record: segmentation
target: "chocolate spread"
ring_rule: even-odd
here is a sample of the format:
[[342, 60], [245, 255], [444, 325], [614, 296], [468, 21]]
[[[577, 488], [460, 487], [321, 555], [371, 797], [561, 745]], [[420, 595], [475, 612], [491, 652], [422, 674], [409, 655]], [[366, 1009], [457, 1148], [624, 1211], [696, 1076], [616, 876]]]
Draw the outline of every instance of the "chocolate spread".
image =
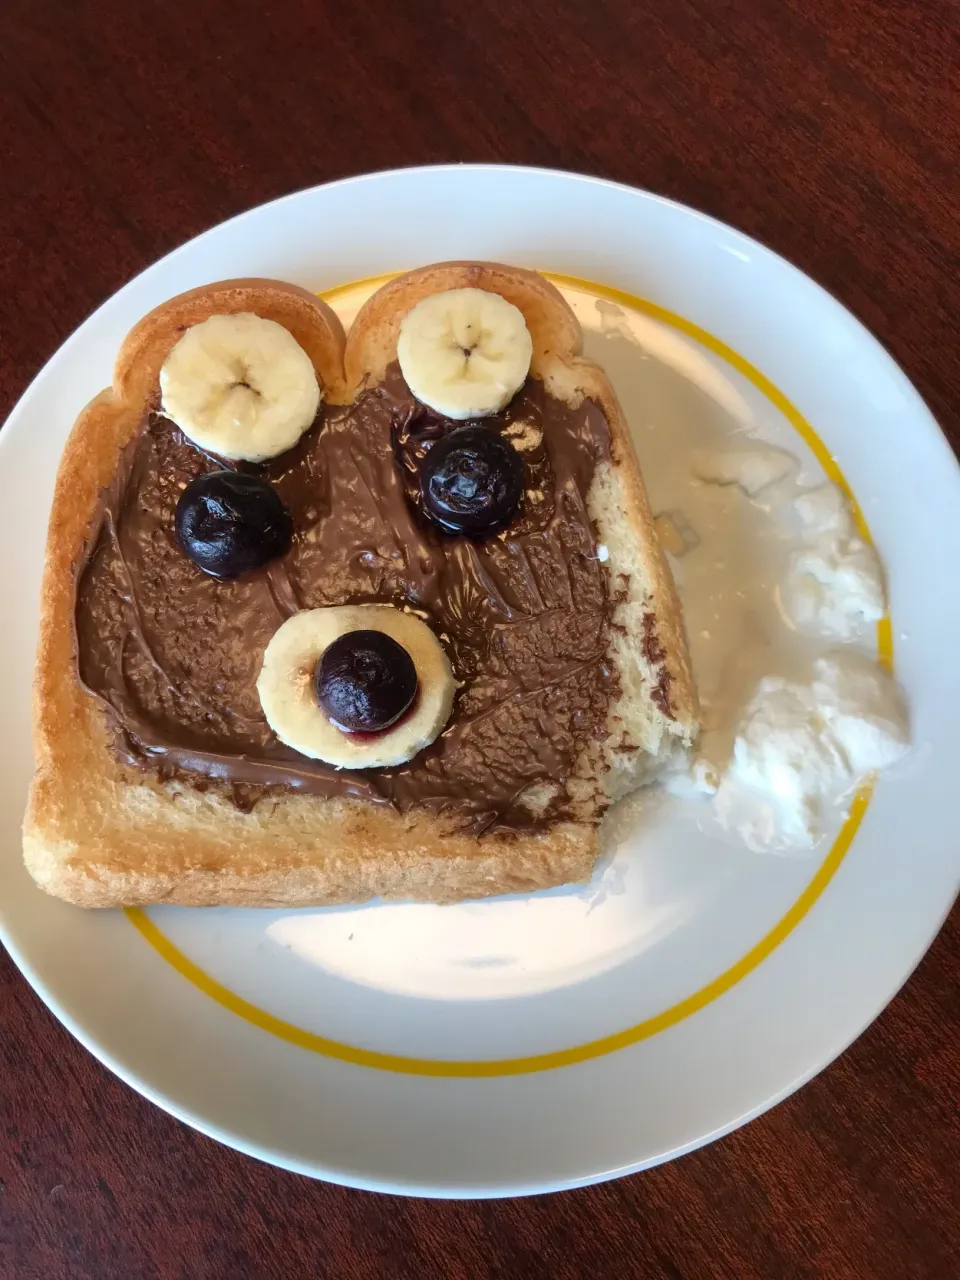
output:
[[[418, 510], [417, 462], [434, 440], [453, 427], [413, 399], [395, 365], [379, 387], [363, 391], [353, 406], [327, 406], [294, 450], [253, 469], [271, 481], [293, 517], [294, 541], [284, 558], [234, 581], [215, 581], [195, 567], [175, 541], [173, 514], [178, 495], [196, 474], [230, 465], [195, 448], [171, 422], [153, 410], [124, 454], [115, 484], [104, 496], [100, 524], [78, 579], [76, 619], [80, 679], [110, 707], [117, 751], [128, 762], [200, 787], [219, 785], [245, 807], [276, 787], [329, 797], [355, 796], [404, 810], [423, 805], [474, 831], [538, 827], [571, 813], [567, 783], [587, 742], [602, 738], [617, 675], [606, 660], [611, 620], [606, 568], [596, 559], [595, 535], [585, 502], [596, 463], [609, 456], [609, 430], [601, 408], [591, 400], [572, 410], [530, 378], [502, 415], [484, 422], [524, 446], [525, 492], [521, 512], [505, 532], [481, 542], [443, 534]], [[448, 727], [436, 742], [403, 766], [342, 772], [280, 744], [263, 716], [255, 686], [264, 649], [279, 625], [297, 609], [367, 602], [407, 605], [432, 625], [447, 649], [460, 687]], [[537, 814], [523, 801], [552, 783], [551, 802]]]

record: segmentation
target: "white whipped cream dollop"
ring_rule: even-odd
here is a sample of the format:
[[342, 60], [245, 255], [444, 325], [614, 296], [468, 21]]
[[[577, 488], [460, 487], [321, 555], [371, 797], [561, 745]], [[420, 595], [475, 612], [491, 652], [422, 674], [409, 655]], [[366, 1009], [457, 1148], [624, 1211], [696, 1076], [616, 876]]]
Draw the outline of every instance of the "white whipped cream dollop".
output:
[[738, 826], [738, 789], [758, 793], [768, 802], [767, 833], [790, 847], [808, 847], [818, 840], [823, 807], [847, 793], [867, 775], [891, 765], [902, 756], [908, 745], [907, 719], [902, 694], [888, 672], [856, 652], [841, 652], [815, 660], [812, 679], [807, 684], [772, 675], [761, 679], [737, 729], [731, 760], [718, 793], [718, 816], [728, 824]]
[[827, 483], [800, 495], [793, 505], [803, 527], [803, 542], [793, 555], [784, 594], [784, 605], [793, 620], [802, 630], [850, 639], [883, 616], [885, 609], [883, 574], [877, 552], [857, 534], [851, 510], [842, 492], [832, 484]]
[[762, 491], [785, 479], [798, 470], [798, 459], [790, 452], [762, 442], [754, 442], [749, 445], [723, 450], [697, 450], [692, 457], [692, 472], [700, 482], [722, 486], [735, 485], [749, 497], [754, 497]]

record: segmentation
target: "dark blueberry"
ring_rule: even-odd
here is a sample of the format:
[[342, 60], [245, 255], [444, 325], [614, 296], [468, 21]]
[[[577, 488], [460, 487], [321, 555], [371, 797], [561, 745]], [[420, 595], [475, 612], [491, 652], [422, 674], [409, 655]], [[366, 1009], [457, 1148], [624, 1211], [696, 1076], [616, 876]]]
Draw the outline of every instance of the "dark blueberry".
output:
[[371, 732], [383, 730], [399, 719], [411, 706], [416, 695], [418, 682], [416, 668], [408, 652], [396, 641], [381, 631], [364, 629], [345, 633], [326, 648], [316, 666], [314, 679], [317, 702], [333, 722], [345, 730]]
[[189, 558], [205, 573], [218, 578], [233, 578], [258, 567], [285, 553], [290, 546], [292, 527], [290, 516], [279, 497], [267, 481], [254, 475], [226, 470], [201, 474], [188, 484], [178, 500], [175, 515], [175, 528], [180, 545]]
[[432, 446], [421, 464], [419, 474], [423, 508], [428, 516], [444, 531], [475, 537], [490, 535], [505, 527], [518, 511], [523, 493], [523, 464], [519, 454], [502, 436], [481, 426], [469, 426], [455, 429]]

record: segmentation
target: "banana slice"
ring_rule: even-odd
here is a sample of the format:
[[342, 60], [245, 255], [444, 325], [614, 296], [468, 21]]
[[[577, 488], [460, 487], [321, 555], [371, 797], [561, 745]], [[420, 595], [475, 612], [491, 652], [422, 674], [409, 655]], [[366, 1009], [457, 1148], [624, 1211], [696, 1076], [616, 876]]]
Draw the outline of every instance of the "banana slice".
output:
[[168, 354], [159, 375], [163, 411], [193, 443], [224, 458], [256, 462], [271, 458], [292, 447], [315, 420], [320, 400], [320, 389], [312, 361], [287, 329], [277, 322], [243, 311], [227, 315], [214, 315], [187, 330]]
[[498, 413], [522, 386], [528, 374], [532, 356], [532, 340], [521, 311], [499, 295], [471, 287], [435, 293], [421, 300], [401, 321], [397, 352], [402, 374], [414, 396], [449, 419], [462, 420], [487, 416]]
[[[282, 742], [308, 757], [320, 759], [336, 767], [358, 769], [393, 766], [406, 762], [437, 738], [450, 716], [456, 684], [446, 653], [429, 627], [421, 620], [390, 605], [359, 605], [321, 608], [299, 612], [284, 622], [268, 643], [256, 687], [266, 719]], [[336, 727], [317, 703], [314, 690], [314, 674], [317, 662], [327, 647], [344, 633], [366, 629], [381, 630], [404, 647], [416, 665], [419, 692], [412, 708], [398, 723], [377, 734], [353, 734]]]

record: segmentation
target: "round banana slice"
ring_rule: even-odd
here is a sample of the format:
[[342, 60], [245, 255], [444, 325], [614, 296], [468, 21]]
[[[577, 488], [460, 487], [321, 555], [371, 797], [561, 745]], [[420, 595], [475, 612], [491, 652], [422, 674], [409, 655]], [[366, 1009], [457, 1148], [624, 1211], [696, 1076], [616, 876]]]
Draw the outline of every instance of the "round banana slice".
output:
[[499, 295], [472, 287], [435, 293], [419, 301], [403, 319], [400, 326], [397, 351], [402, 374], [414, 396], [449, 419], [462, 420], [488, 416], [499, 412], [522, 386], [528, 375], [532, 356], [532, 340], [521, 311]]
[[197, 446], [228, 459], [259, 462], [290, 449], [315, 420], [320, 400], [320, 389], [312, 361], [286, 328], [274, 321], [246, 312], [213, 316], [188, 329], [170, 351], [159, 373], [162, 410]]
[[[446, 652], [425, 622], [390, 605], [358, 605], [321, 608], [299, 612], [285, 621], [268, 643], [256, 687], [267, 722], [282, 742], [308, 757], [320, 759], [336, 767], [358, 769], [395, 766], [409, 760], [438, 737], [450, 716], [456, 685]], [[349, 631], [378, 629], [402, 645], [414, 662], [418, 680], [418, 694], [411, 710], [399, 722], [376, 734], [349, 733], [333, 724], [315, 699], [314, 676], [317, 662], [330, 644]]]

